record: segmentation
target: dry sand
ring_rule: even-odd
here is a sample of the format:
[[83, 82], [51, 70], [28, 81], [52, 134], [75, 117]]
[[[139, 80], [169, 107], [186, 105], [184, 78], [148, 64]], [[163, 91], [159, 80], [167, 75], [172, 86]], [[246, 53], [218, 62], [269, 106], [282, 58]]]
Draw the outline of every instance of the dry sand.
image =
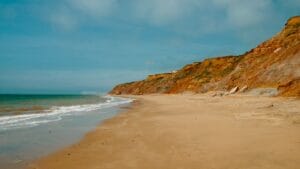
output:
[[29, 168], [48, 169], [165, 169], [291, 169], [300, 169], [300, 101], [291, 99], [260, 97], [240, 96], [212, 97], [208, 95], [153, 95], [151, 96], [139, 96], [132, 106], [117, 116], [99, 125], [96, 130], [89, 133], [79, 143], [43, 158], [31, 164]]

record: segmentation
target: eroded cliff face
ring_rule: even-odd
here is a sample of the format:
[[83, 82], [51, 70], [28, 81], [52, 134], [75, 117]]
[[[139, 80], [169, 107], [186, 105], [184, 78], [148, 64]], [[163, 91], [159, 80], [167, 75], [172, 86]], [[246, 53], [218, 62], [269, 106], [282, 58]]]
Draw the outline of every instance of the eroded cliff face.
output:
[[207, 59], [203, 61], [190, 64], [175, 72], [162, 74], [150, 75], [145, 80], [117, 85], [109, 94], [135, 94], [168, 93], [179, 93], [191, 91], [192, 92], [201, 93], [213, 90], [227, 90], [236, 86], [248, 86], [248, 88], [269, 87], [278, 88], [281, 95], [286, 96], [300, 96], [300, 31], [300, 15], [289, 19], [283, 30], [272, 38], [264, 42], [248, 52], [239, 56], [229, 56]]
[[220, 82], [221, 86], [226, 86], [228, 87], [248, 85], [250, 88], [261, 87], [277, 87], [292, 81], [300, 76], [300, 17], [295, 17], [288, 20], [287, 24], [281, 32], [272, 38], [266, 41], [259, 45], [255, 48], [248, 52], [244, 54], [242, 59], [233, 72], [231, 72], [229, 76], [225, 77]]

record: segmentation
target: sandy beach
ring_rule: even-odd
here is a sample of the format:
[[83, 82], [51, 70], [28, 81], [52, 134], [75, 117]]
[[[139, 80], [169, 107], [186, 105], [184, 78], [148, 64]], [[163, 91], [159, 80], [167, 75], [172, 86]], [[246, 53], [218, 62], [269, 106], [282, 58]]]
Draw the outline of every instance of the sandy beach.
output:
[[209, 94], [203, 95], [163, 95], [131, 96], [136, 99], [131, 107], [125, 107], [123, 112], [99, 125], [95, 130], [89, 133], [78, 143], [36, 161], [29, 165], [29, 169], [134, 169], [295, 169], [300, 168], [300, 100], [284, 98], [259, 97], [238, 95], [221, 97], [213, 97]]

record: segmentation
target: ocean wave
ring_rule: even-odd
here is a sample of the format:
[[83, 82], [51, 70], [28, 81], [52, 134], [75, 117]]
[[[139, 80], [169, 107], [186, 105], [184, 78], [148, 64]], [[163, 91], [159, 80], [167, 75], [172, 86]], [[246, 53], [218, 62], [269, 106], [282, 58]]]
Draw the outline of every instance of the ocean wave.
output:
[[75, 105], [73, 106], [54, 106], [47, 110], [42, 111], [44, 112], [33, 114], [24, 114], [20, 115], [4, 116], [0, 117], [0, 131], [3, 131], [13, 129], [32, 127], [47, 123], [61, 120], [62, 118], [66, 116], [77, 115], [82, 115], [84, 111], [85, 112], [88, 112], [105, 108], [107, 108], [120, 105], [122, 104], [126, 104], [132, 102], [132, 99], [128, 99], [122, 98], [117, 97], [105, 96], [106, 100], [105, 102], [94, 104]]

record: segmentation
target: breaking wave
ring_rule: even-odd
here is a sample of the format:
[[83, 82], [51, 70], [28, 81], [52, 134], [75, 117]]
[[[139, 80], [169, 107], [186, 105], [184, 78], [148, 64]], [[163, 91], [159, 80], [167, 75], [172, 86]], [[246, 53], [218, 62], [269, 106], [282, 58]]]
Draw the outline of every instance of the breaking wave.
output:
[[[94, 104], [75, 105], [71, 106], [54, 106], [47, 110], [45, 110], [39, 113], [31, 114], [14, 115], [8, 116], [0, 116], [0, 131], [8, 130], [12, 129], [25, 128], [32, 127], [47, 123], [61, 120], [63, 117], [75, 115], [82, 115], [86, 112], [88, 112], [102, 109], [129, 103], [132, 102], [132, 99], [128, 99], [108, 96], [104, 97], [108, 99], [105, 102]], [[106, 112], [102, 112], [100, 113], [104, 113]]]

